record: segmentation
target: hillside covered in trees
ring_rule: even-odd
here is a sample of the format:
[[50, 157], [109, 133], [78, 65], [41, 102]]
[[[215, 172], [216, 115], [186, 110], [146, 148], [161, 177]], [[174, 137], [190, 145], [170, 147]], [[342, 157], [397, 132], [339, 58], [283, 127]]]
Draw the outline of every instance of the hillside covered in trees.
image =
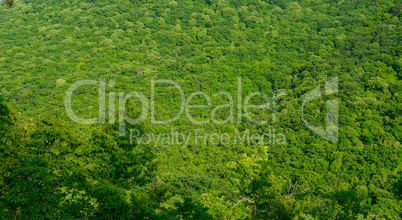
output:
[[[402, 2], [398, 0], [196, 0], [73, 0], [55, 1], [14, 0], [0, 2], [0, 219], [402, 219]], [[244, 134], [269, 135], [269, 142], [240, 141], [227, 143], [213, 138], [214, 134], [218, 136]], [[329, 100], [336, 100], [336, 138], [320, 135], [310, 127], [323, 128], [334, 118]], [[66, 104], [72, 105], [75, 114], [84, 119], [97, 118], [93, 124], [78, 123], [71, 118]], [[73, 85], [82, 80], [93, 82], [71, 91], [72, 103], [66, 101]], [[139, 123], [123, 123], [126, 117], [144, 119]], [[154, 122], [173, 118], [181, 112], [181, 116], [167, 124]], [[183, 104], [203, 106], [198, 109], [182, 108]], [[314, 99], [308, 100], [313, 91], [321, 91]], [[197, 141], [186, 141], [186, 137], [193, 137]], [[121, 112], [122, 103], [128, 108]], [[329, 88], [336, 81], [337, 88]], [[247, 114], [247, 102], [251, 107]], [[248, 94], [257, 94], [249, 99]]]

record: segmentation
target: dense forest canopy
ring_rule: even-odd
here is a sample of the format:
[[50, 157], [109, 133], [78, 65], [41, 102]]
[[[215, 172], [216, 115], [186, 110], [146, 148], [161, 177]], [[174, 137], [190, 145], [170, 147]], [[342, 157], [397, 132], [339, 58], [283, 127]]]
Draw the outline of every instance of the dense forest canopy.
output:
[[[300, 0], [148, 0], [48, 1], [17, 0], [0, 2], [0, 219], [7, 219], [266, 219], [402, 219], [402, 28], [401, 24], [402, 4], [401, 0]], [[169, 80], [180, 85], [187, 100], [192, 93], [202, 92], [210, 97], [211, 108], [190, 110], [177, 120], [166, 125], [152, 123], [150, 115], [138, 125], [127, 124], [125, 136], [119, 135], [119, 123], [106, 123], [87, 125], [74, 122], [66, 112], [65, 103], [66, 94], [71, 86], [81, 80], [94, 80], [97, 86], [86, 85], [75, 89], [71, 103], [80, 118], [95, 118], [100, 116], [100, 84], [105, 83], [106, 109], [114, 109], [116, 122], [125, 114], [133, 118], [140, 117], [143, 103], [137, 97], [127, 101], [127, 112], [119, 115], [120, 93], [140, 92], [149, 101], [152, 96], [152, 81]], [[203, 134], [242, 133], [284, 135], [283, 141], [272, 141], [268, 144], [251, 144], [246, 142], [233, 144], [215, 143], [210, 139], [204, 142], [183, 144], [145, 143], [131, 140], [130, 128], [142, 134], [161, 134], [176, 131], [185, 136], [199, 129]], [[172, 85], [159, 84], [155, 88], [155, 120], [166, 120], [178, 114], [182, 103], [180, 91]], [[329, 141], [306, 126], [305, 120], [317, 127], [325, 127], [328, 122], [328, 100], [337, 100], [339, 129], [336, 141]], [[255, 123], [236, 108], [244, 105], [247, 95], [255, 92], [266, 94], [270, 103], [269, 109], [250, 109], [250, 117], [257, 121], [268, 120], [265, 124]], [[306, 97], [318, 87], [324, 92], [333, 78], [339, 83], [335, 93], [323, 92], [319, 97], [305, 104]], [[205, 96], [195, 96], [190, 100], [192, 105], [205, 105]], [[264, 97], [256, 97], [249, 100], [253, 105], [263, 105]], [[219, 123], [231, 117], [231, 105], [235, 106], [233, 123]], [[197, 121], [210, 120], [205, 124], [195, 124], [188, 120], [187, 114]], [[110, 103], [110, 94], [116, 94], [115, 106]], [[238, 99], [240, 81], [242, 99]]]

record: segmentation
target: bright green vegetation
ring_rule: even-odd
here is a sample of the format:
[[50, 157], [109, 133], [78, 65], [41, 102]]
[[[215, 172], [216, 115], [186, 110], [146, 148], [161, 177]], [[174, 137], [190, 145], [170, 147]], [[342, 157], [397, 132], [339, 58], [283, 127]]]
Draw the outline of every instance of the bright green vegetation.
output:
[[[299, 1], [281, 0], [148, 0], [48, 1], [16, 0], [12, 7], [0, 1], [0, 219], [80, 219], [84, 217], [98, 219], [402, 219], [402, 2], [397, 0], [368, 1], [306, 0]], [[237, 81], [241, 79], [243, 96], [255, 92], [263, 92], [270, 97], [281, 92], [287, 92], [277, 102], [276, 124], [271, 119], [271, 111], [253, 109], [250, 114], [257, 120], [269, 119], [269, 124], [259, 125], [244, 120], [237, 124], [237, 110], [233, 123], [194, 125], [184, 116], [168, 125], [152, 125], [149, 114], [145, 121], [134, 127], [144, 132], [163, 133], [175, 129], [181, 132], [193, 132], [196, 128], [208, 133], [232, 133], [236, 130], [262, 134], [273, 128], [286, 136], [286, 144], [265, 146], [244, 144], [230, 145], [207, 143], [180, 145], [160, 145], [129, 144], [129, 136], [119, 137], [117, 125], [79, 125], [70, 120], [64, 109], [64, 96], [69, 86], [82, 79], [99, 80], [100, 78], [117, 83], [114, 88], [106, 87], [107, 93], [139, 91], [151, 99], [151, 80], [166, 79], [176, 82], [182, 86], [187, 98], [190, 93], [202, 91], [211, 96], [212, 107], [228, 104], [228, 97], [212, 95], [221, 91], [231, 93], [237, 108]], [[306, 119], [316, 126], [325, 127], [326, 99], [339, 98], [339, 142], [331, 143], [309, 130], [302, 120], [302, 101], [310, 91], [335, 77], [339, 77], [339, 93], [322, 97], [307, 104], [304, 111]], [[173, 86], [157, 85], [156, 90], [156, 120], [171, 118], [180, 111], [180, 94]], [[98, 117], [98, 87], [84, 86], [74, 92], [73, 105], [76, 112], [82, 118]], [[137, 99], [128, 101], [128, 114], [134, 119], [140, 115], [141, 107]], [[198, 121], [211, 119], [212, 109], [190, 111], [191, 115]], [[228, 108], [217, 111], [217, 118], [224, 121], [229, 115]], [[195, 97], [192, 104], [205, 104], [205, 99]], [[262, 100], [254, 99], [253, 104], [262, 104]]]

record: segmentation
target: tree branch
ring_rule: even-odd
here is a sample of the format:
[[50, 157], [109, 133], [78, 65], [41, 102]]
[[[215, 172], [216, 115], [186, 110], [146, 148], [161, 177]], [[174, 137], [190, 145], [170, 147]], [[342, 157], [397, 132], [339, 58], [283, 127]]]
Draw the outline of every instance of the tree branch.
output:
[[78, 220], [83, 220], [88, 218], [89, 217], [90, 217], [95, 214], [101, 211], [107, 207], [108, 203], [103, 207], [104, 208], [98, 209], [98, 210], [91, 213], [86, 216], [85, 216], [82, 218]]

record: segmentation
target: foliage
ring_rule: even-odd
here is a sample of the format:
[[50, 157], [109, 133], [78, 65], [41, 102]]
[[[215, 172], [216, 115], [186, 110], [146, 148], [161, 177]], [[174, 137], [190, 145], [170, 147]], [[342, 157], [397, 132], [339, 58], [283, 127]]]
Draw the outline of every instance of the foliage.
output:
[[[368, 1], [294, 0], [158, 0], [46, 1], [18, 0], [10, 8], [7, 1], [0, 1], [0, 98], [0, 125], [0, 218], [78, 219], [82, 218], [129, 219], [336, 219], [401, 219], [402, 153], [402, 53], [401, 2], [397, 0]], [[258, 109], [250, 113], [254, 119], [269, 119], [276, 110], [276, 120], [263, 125], [249, 122], [220, 124], [212, 123], [196, 126], [205, 133], [245, 131], [261, 134], [274, 130], [286, 135], [286, 144], [265, 146], [242, 144], [230, 145], [207, 143], [183, 145], [149, 144], [130, 144], [128, 136], [120, 138], [114, 125], [87, 126], [76, 124], [64, 113], [63, 98], [70, 85], [82, 79], [98, 80], [105, 77], [107, 94], [137, 91], [149, 99], [151, 95], [151, 79], [171, 79], [182, 86], [186, 96], [199, 90], [211, 96], [212, 107], [228, 104], [227, 97], [212, 95], [223, 91], [236, 95], [238, 78], [242, 79], [242, 96], [255, 92], [263, 92], [270, 98], [281, 92], [285, 92], [272, 111]], [[318, 86], [323, 90], [326, 81], [339, 77], [339, 93], [325, 94], [304, 106], [305, 119], [316, 126], [324, 127], [326, 122], [326, 100], [338, 98], [339, 103], [339, 142], [332, 143], [320, 138], [303, 124], [301, 104], [308, 93]], [[72, 105], [77, 115], [83, 118], [93, 118], [99, 115], [98, 87], [84, 86], [75, 91]], [[156, 120], [171, 118], [180, 110], [180, 93], [168, 86], [158, 86], [156, 90]], [[173, 127], [183, 132], [192, 132], [195, 126], [183, 116], [168, 126], [151, 124], [149, 116], [137, 129], [142, 132], [169, 133]], [[211, 119], [212, 109], [189, 112], [198, 121]], [[127, 115], [133, 118], [139, 115], [138, 101], [129, 100]], [[228, 117], [227, 108], [216, 112], [220, 120]], [[194, 98], [194, 104], [205, 104], [205, 100]], [[234, 107], [241, 103], [234, 97]], [[262, 104], [257, 98], [254, 104]]]

